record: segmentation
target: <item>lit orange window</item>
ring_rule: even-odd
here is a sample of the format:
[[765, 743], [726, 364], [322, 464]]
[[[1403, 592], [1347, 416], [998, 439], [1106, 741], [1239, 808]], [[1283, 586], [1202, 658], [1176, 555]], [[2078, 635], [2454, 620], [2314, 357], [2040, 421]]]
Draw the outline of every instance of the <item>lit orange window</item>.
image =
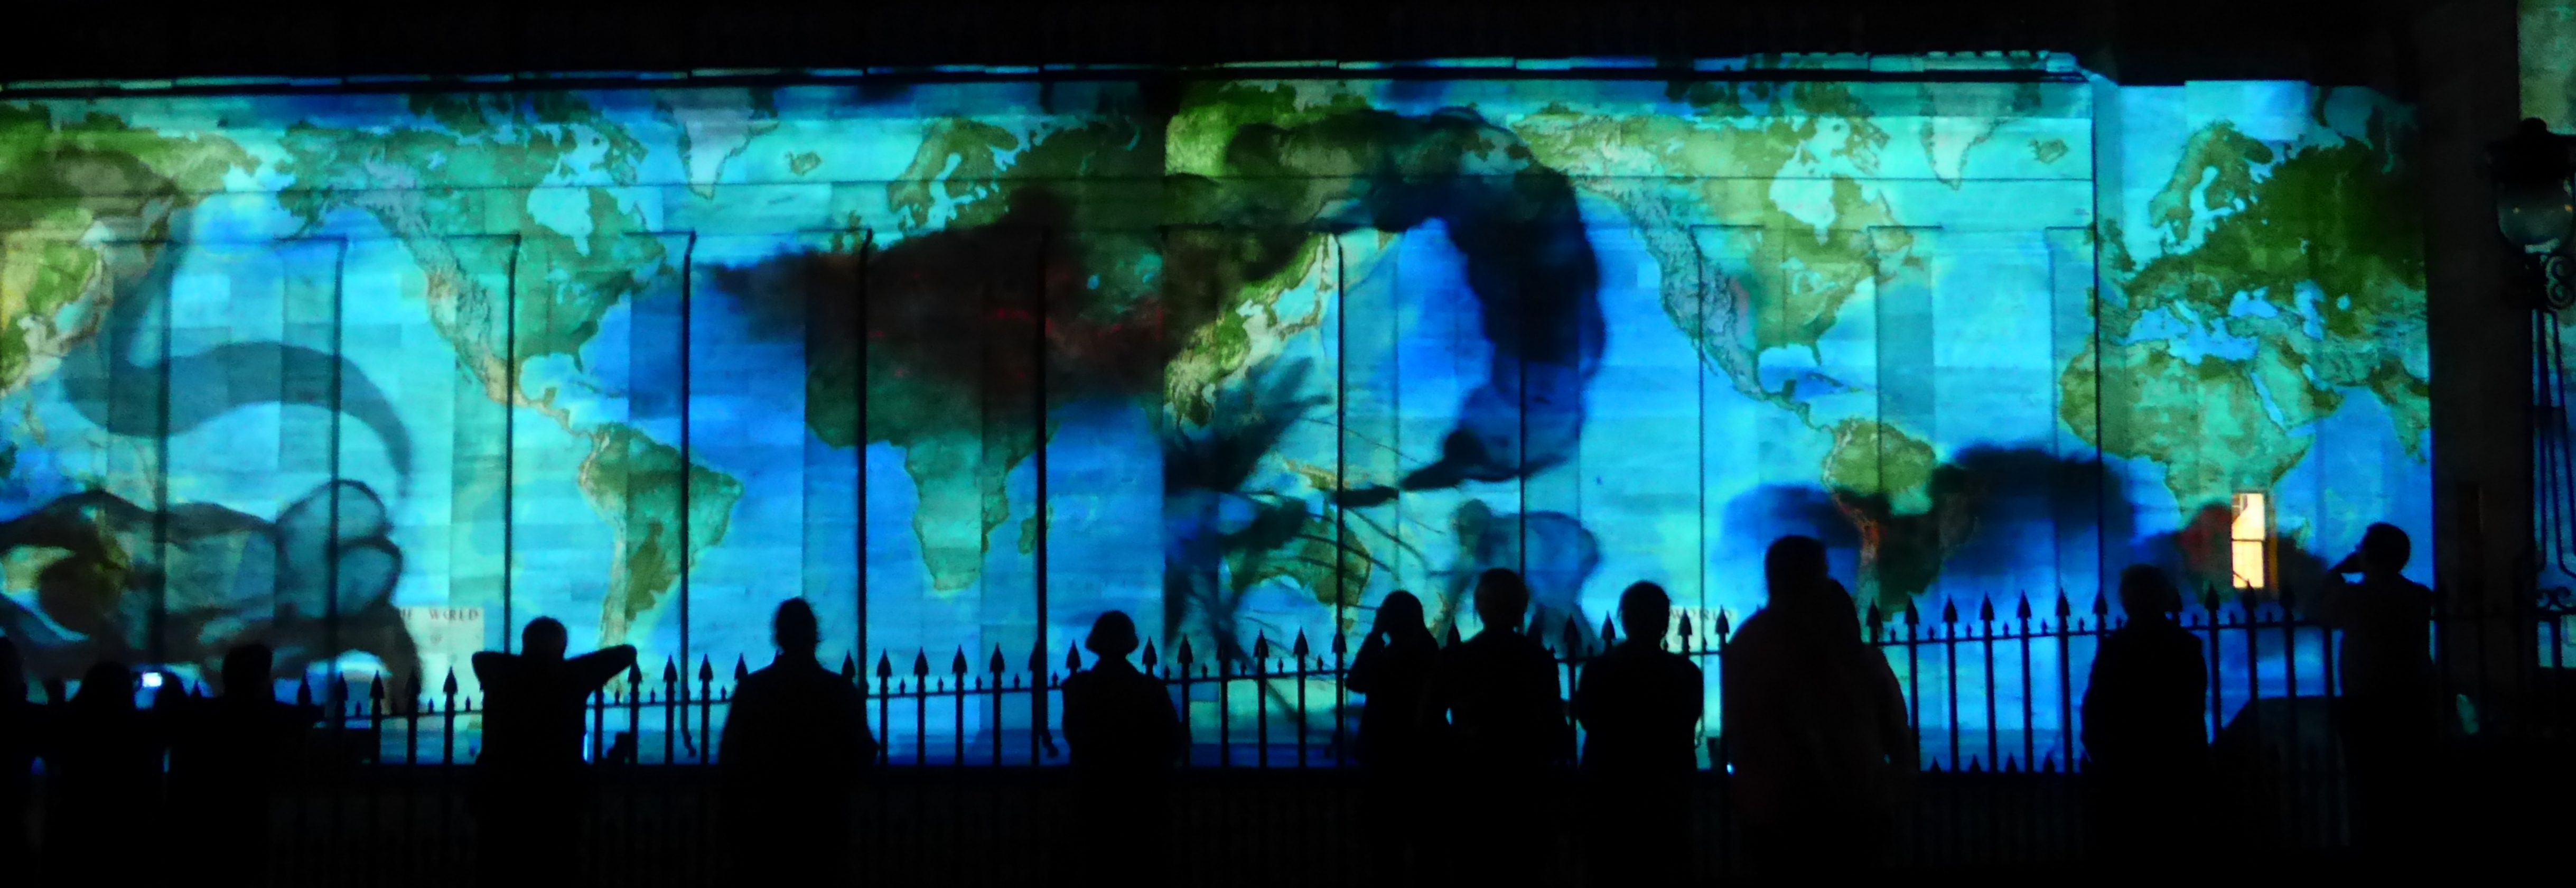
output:
[[2230, 534], [2233, 588], [2244, 590], [2267, 589], [2269, 576], [2268, 563], [2270, 532], [2267, 495], [2259, 492], [2241, 492], [2234, 495], [2234, 508]]

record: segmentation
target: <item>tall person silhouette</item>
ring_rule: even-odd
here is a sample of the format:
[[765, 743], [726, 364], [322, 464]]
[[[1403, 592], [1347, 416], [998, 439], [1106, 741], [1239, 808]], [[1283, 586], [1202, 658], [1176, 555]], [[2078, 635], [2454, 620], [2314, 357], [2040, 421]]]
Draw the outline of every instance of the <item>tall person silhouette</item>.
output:
[[1581, 765], [1593, 799], [1588, 811], [1593, 827], [1593, 871], [1607, 885], [1681, 880], [1687, 868], [1690, 778], [1696, 769], [1697, 729], [1704, 707], [1703, 673], [1686, 656], [1663, 649], [1672, 611], [1668, 594], [1657, 584], [1642, 582], [1629, 586], [1620, 599], [1620, 620], [1628, 638], [1585, 666], [1572, 710], [1586, 733]]
[[[1064, 680], [1062, 725], [1075, 775], [1076, 810], [1072, 854], [1079, 884], [1134, 883], [1136, 868], [1158, 866], [1163, 862], [1170, 770], [1182, 751], [1186, 736], [1164, 683], [1137, 670], [1126, 658], [1140, 646], [1133, 621], [1126, 613], [1112, 610], [1097, 617], [1084, 646], [1097, 656], [1093, 666]], [[1143, 881], [1159, 884], [1159, 875]]]
[[542, 616], [523, 628], [520, 653], [484, 651], [473, 655], [472, 667], [485, 692], [483, 747], [475, 766], [474, 806], [479, 824], [485, 885], [567, 885], [573, 877], [580, 818], [587, 812], [589, 793], [583, 749], [586, 703], [590, 695], [635, 665], [635, 648], [622, 645], [566, 659], [568, 636], [562, 623]]
[[33, 800], [33, 763], [41, 747], [47, 713], [43, 707], [31, 702], [23, 661], [13, 641], [0, 636], [0, 860], [17, 861], [21, 868], [30, 857], [29, 813]]
[[2182, 603], [2172, 580], [2154, 566], [2138, 565], [2123, 570], [2117, 594], [2128, 622], [2104, 638], [2094, 660], [2083, 701], [2081, 737], [2090, 760], [2095, 846], [2102, 863], [2129, 873], [2163, 867], [2170, 838], [2164, 833], [2190, 819], [2191, 805], [2206, 777], [2209, 749], [2204, 715], [2209, 676], [2200, 640], [2173, 620]]
[[[2411, 558], [2411, 541], [2401, 529], [2382, 523], [2369, 525], [2356, 551], [2335, 567], [2315, 610], [2320, 621], [2344, 634], [2339, 665], [2341, 730], [2352, 793], [2352, 821], [2356, 845], [2388, 858], [2402, 858], [2429, 840], [2423, 830], [2433, 825], [2428, 772], [2440, 733], [2437, 681], [2428, 655], [2435, 593], [2401, 574]], [[2344, 574], [2360, 574], [2358, 584], [2342, 581]]]
[[157, 716], [136, 708], [136, 675], [123, 664], [104, 660], [87, 669], [76, 695], [64, 709], [45, 755], [52, 803], [48, 808], [47, 850], [50, 884], [150, 884], [156, 881], [158, 856], [129, 854], [125, 833], [129, 823], [155, 821], [164, 741]]
[[1425, 802], [1433, 787], [1427, 779], [1429, 743], [1417, 718], [1439, 651], [1418, 598], [1400, 589], [1379, 603], [1374, 623], [1346, 677], [1346, 688], [1364, 696], [1356, 750], [1366, 783], [1367, 803], [1363, 810], [1363, 829], [1372, 847], [1372, 881], [1380, 885], [1413, 882], [1409, 859], [1418, 847], [1413, 838], [1427, 823]]
[[778, 654], [773, 663], [745, 677], [734, 694], [721, 740], [720, 756], [735, 854], [735, 874], [742, 884], [782, 884], [794, 881], [837, 881], [848, 874], [849, 801], [861, 772], [875, 761], [877, 747], [868, 730], [863, 695], [850, 680], [823, 667], [815, 655], [820, 642], [818, 621], [809, 605], [801, 597], [780, 604], [772, 622]]
[[1791, 536], [1775, 541], [1764, 561], [1769, 600], [1733, 638], [1722, 674], [1723, 728], [1748, 856], [1758, 877], [1766, 881], [1870, 871], [1881, 866], [1919, 756], [1900, 688], [1884, 656], [1861, 639], [1856, 607], [1847, 591], [1827, 575], [1824, 547], [1811, 537]]
[[275, 699], [272, 650], [256, 642], [227, 650], [222, 663], [223, 692], [215, 701], [190, 701], [174, 723], [169, 785], [176, 809], [204, 819], [205, 827], [192, 833], [190, 863], [230, 880], [251, 881], [265, 878], [271, 800], [275, 785], [301, 750], [304, 733], [323, 716], [319, 707], [281, 703]]
[[1478, 885], [1524, 884], [1534, 878], [1528, 834], [1547, 809], [1551, 769], [1571, 758], [1572, 736], [1559, 690], [1554, 654], [1520, 631], [1529, 603], [1528, 590], [1516, 572], [1494, 568], [1479, 576], [1474, 605], [1483, 626], [1476, 637], [1442, 650], [1425, 696], [1424, 719], [1434, 730], [1446, 725], [1445, 742], [1454, 754], [1453, 814], [1442, 819], [1460, 833], [1448, 846], [1458, 855], [1455, 872], [1463, 883]]

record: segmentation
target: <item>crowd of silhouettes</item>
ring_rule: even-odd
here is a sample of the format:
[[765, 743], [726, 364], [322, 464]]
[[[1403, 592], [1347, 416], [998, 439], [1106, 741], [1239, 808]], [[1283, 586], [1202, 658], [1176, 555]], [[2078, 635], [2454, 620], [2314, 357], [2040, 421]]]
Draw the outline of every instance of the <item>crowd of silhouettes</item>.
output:
[[[1472, 600], [1480, 631], [1445, 648], [1434, 639], [1420, 599], [1402, 590], [1384, 598], [1346, 676], [1361, 701], [1354, 751], [1362, 772], [1369, 880], [1389, 885], [1437, 878], [1499, 886], [1538, 880], [1536, 825], [1560, 814], [1560, 774], [1578, 775], [1586, 865], [1601, 885], [1680, 880], [1694, 869], [1692, 782], [1706, 734], [1703, 673], [1691, 656], [1668, 649], [1674, 604], [1659, 585], [1637, 582], [1621, 594], [1616, 615], [1625, 636], [1560, 681], [1560, 657], [1525, 630], [1531, 594], [1519, 574], [1496, 568], [1477, 577]], [[129, 881], [151, 881], [161, 857], [118, 856], [128, 826], [162, 802], [193, 815], [182, 858], [225, 874], [266, 872], [270, 805], [322, 711], [278, 701], [269, 648], [245, 644], [223, 658], [218, 697], [198, 700], [166, 682], [150, 708], [137, 706], [137, 674], [117, 661], [95, 663], [67, 702], [56, 682], [37, 703], [15, 645], [0, 637], [0, 859], [30, 860], [35, 762], [46, 763], [43, 861], [57, 882], [90, 876], [107, 860]], [[1889, 659], [1865, 639], [1853, 595], [1829, 574], [1825, 545], [1810, 537], [1779, 538], [1763, 558], [1767, 602], [1732, 635], [1722, 678], [1722, 733], [1705, 747], [1731, 775], [1733, 812], [1751, 874], [1762, 881], [1884, 867], [1907, 813], [1920, 747]], [[861, 688], [817, 660], [821, 626], [800, 598], [782, 603], [772, 621], [777, 658], [740, 681], [720, 740], [718, 773], [735, 873], [748, 884], [831, 881], [848, 876], [851, 797], [878, 754]], [[2116, 596], [2126, 621], [2102, 635], [2080, 707], [2094, 849], [2132, 874], [2159, 871], [2169, 839], [2213, 780], [2204, 640], [2176, 620], [2184, 598], [2163, 570], [2135, 565], [2120, 574]], [[470, 795], [488, 884], [569, 884], [588, 799], [586, 701], [636, 664], [631, 646], [568, 656], [565, 626], [543, 617], [524, 626], [518, 652], [479, 652], [471, 663], [487, 697]], [[2427, 644], [2434, 593], [2401, 575], [2411, 552], [2403, 532], [2374, 524], [2314, 604], [2319, 621], [2341, 631], [2339, 716], [2356, 839], [2366, 847], [2412, 846], [2425, 811], [2442, 714]], [[1096, 659], [1063, 680], [1061, 724], [1073, 767], [1068, 863], [1085, 883], [1160, 880], [1136, 869], [1165, 859], [1174, 769], [1189, 755], [1189, 736], [1167, 683], [1129, 662], [1141, 641], [1127, 613], [1100, 614], [1083, 644]]]

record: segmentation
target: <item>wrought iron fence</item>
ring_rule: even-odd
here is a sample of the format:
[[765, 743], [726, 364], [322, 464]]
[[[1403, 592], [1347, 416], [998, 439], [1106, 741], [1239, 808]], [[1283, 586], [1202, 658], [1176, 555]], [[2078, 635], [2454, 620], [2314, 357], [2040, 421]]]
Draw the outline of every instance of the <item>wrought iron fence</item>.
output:
[[[1939, 614], [1867, 612], [1864, 632], [1900, 677], [1927, 771], [2075, 772], [2085, 767], [2078, 730], [2082, 692], [2098, 642], [2124, 623], [2099, 598], [2080, 606], [2063, 594], [2037, 608], [2026, 598], [1980, 604], [1968, 615], [1946, 604]], [[1136, 656], [1141, 669], [1165, 682], [1192, 727], [1188, 767], [1336, 768], [1349, 766], [1358, 697], [1345, 687], [1354, 652], [1340, 635], [1318, 646], [1302, 633], [1280, 642], [1262, 636], [1206, 657], [1185, 639], [1167, 656], [1150, 642]], [[1066, 761], [1050, 724], [1066, 678], [1083, 667], [1076, 647], [1032, 651], [1015, 663], [998, 647], [979, 659], [957, 647], [941, 669], [929, 650], [879, 651], [870, 665], [845, 656], [838, 671], [867, 695], [880, 764], [891, 766], [1050, 766]], [[2208, 668], [2208, 729], [2215, 740], [2250, 703], [2336, 697], [2336, 632], [2302, 617], [2289, 594], [2262, 601], [2225, 601], [2207, 593], [2178, 618], [2201, 641]], [[2560, 594], [2516, 614], [2435, 614], [2429, 646], [2457, 701], [2464, 733], [2551, 700], [2572, 643], [2571, 600]], [[652, 674], [640, 665], [589, 700], [587, 745], [594, 762], [681, 766], [712, 762], [733, 688], [753, 667], [739, 655], [723, 680], [712, 657], [690, 666], [667, 660]], [[479, 745], [479, 701], [459, 694], [459, 677], [450, 672], [436, 689], [388, 687], [380, 676], [358, 687], [346, 679], [298, 688], [297, 701], [326, 707], [326, 732], [350, 737], [344, 745], [373, 765], [449, 765], [471, 761]], [[1726, 759], [1716, 697], [1736, 615], [1718, 610], [1704, 627], [1684, 613], [1666, 643], [1701, 666], [1709, 703], [1701, 768], [1723, 770]], [[1588, 662], [1617, 641], [1617, 626], [1604, 624], [1594, 645], [1571, 622], [1543, 635], [1557, 655], [1563, 693], [1577, 687]], [[2541, 677], [2500, 699], [2503, 645]], [[2284, 742], [2297, 746], [2314, 726], [2291, 718]]]
[[[1925, 773], [1900, 842], [1900, 862], [1925, 869], [2078, 861], [2086, 848], [2079, 699], [2096, 645], [2122, 622], [2102, 604], [2060, 598], [1921, 613], [1869, 614], [1864, 630], [1900, 675], [1925, 747]], [[944, 659], [922, 650], [838, 663], [843, 677], [866, 690], [882, 766], [862, 788], [847, 854], [874, 879], [905, 884], [1023, 884], [1050, 876], [1048, 850], [1082, 806], [1062, 778], [1063, 750], [1048, 728], [1065, 678], [1082, 664], [1070, 651], [970, 654], [953, 648]], [[1139, 863], [1178, 874], [1224, 872], [1230, 884], [1302, 884], [1344, 878], [1366, 864], [1359, 835], [1369, 797], [1347, 754], [1356, 726], [1344, 680], [1354, 652], [1346, 642], [1260, 639], [1204, 658], [1193, 644], [1139, 651], [1138, 662], [1195, 711], [1193, 751], [1177, 785], [1167, 855]], [[306, 684], [295, 696], [332, 712], [304, 769], [273, 806], [274, 884], [453, 884], [470, 870], [475, 838], [463, 801], [480, 712], [453, 676], [431, 689], [345, 681]], [[2194, 834], [2224, 837], [2219, 856], [2253, 847], [2331, 849], [2347, 842], [2331, 714], [2335, 637], [2283, 598], [2242, 605], [2204, 596], [2180, 621], [2201, 639], [2210, 667], [2210, 727], [2228, 765]], [[713, 658], [635, 670], [590, 702], [588, 748], [601, 777], [580, 853], [598, 884], [700, 884], [722, 880], [721, 804], [709, 778], [732, 688], [751, 666], [738, 657], [728, 676]], [[2566, 657], [2576, 609], [2563, 593], [2507, 614], [2437, 614], [2428, 646], [2464, 707], [2451, 745], [2513, 785], [2544, 781], [2576, 735]], [[1694, 793], [1691, 852], [1703, 876], [1735, 866], [1723, 726], [1712, 720]], [[1669, 642], [1699, 663], [1715, 689], [1735, 632], [1733, 614], [1686, 615]], [[1551, 630], [1565, 688], [1578, 686], [1588, 660], [1617, 639], [1615, 625], [1588, 647], [1573, 626]], [[1572, 815], [1540, 826], [1532, 842], [1557, 848], [1554, 881], [1573, 884]], [[2544, 742], [2545, 756], [2505, 759], [2476, 744], [2502, 733]], [[1532, 783], [1571, 815], [1583, 801], [1568, 775]]]

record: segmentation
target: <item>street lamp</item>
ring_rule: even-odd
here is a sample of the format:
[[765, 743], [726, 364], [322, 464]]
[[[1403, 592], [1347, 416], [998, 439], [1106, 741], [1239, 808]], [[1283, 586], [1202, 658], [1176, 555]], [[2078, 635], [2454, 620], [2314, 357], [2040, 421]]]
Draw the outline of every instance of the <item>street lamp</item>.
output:
[[2489, 170], [2494, 185], [2499, 232], [2521, 257], [2521, 272], [2509, 287], [2532, 312], [2531, 368], [2533, 387], [2530, 434], [2533, 460], [2534, 535], [2540, 566], [2576, 576], [2576, 429], [2571, 428], [2561, 314], [2576, 305], [2576, 180], [2576, 137], [2554, 134], [2543, 120], [2525, 119], [2511, 136], [2489, 147]]
[[2576, 185], [2571, 185], [2571, 175], [2576, 175], [2576, 138], [2552, 133], [2544, 121], [2533, 118], [2524, 120], [2512, 135], [2489, 148], [2490, 170], [2495, 187], [2499, 228], [2506, 241], [2519, 249], [2527, 264], [2524, 285], [2534, 289], [2533, 309], [2553, 313], [2576, 305], [2576, 287], [2571, 287], [2571, 277], [2576, 277], [2576, 258], [2572, 258], [2571, 225], [2576, 225]]

